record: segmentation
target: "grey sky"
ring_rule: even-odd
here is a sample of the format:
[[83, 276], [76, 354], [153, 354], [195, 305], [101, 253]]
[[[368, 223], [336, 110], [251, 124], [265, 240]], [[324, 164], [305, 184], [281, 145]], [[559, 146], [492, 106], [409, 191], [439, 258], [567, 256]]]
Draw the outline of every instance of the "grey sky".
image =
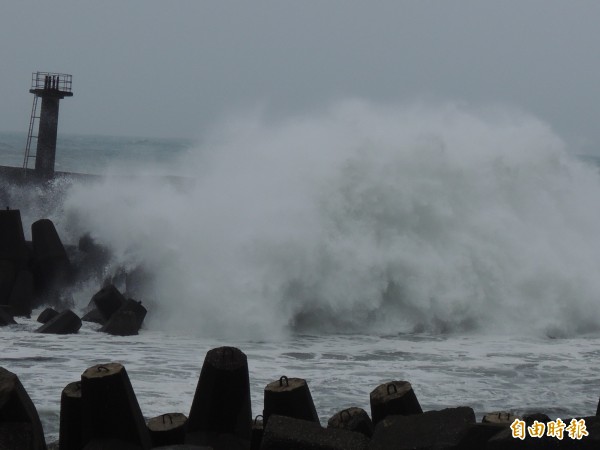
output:
[[28, 92], [31, 73], [38, 70], [72, 73], [74, 97], [62, 101], [59, 133], [178, 137], [199, 137], [204, 127], [238, 109], [260, 107], [278, 116], [317, 109], [350, 96], [384, 103], [406, 103], [419, 99], [465, 102], [473, 105], [505, 104], [528, 111], [550, 124], [575, 150], [600, 153], [600, 6], [596, 0], [408, 1], [187, 1], [112, 1], [91, 2], [56, 0], [51, 2], [5, 1], [0, 9], [0, 131], [26, 131], [32, 97]]

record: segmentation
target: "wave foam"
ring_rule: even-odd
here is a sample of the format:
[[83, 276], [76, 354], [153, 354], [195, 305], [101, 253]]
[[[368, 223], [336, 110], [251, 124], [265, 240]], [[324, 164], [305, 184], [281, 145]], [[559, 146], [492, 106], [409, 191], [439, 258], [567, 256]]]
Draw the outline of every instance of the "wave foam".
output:
[[274, 336], [289, 329], [320, 332], [483, 331], [540, 331], [556, 335], [598, 330], [600, 322], [600, 207], [600, 183], [596, 170], [568, 154], [562, 141], [542, 122], [521, 112], [497, 109], [475, 111], [453, 105], [435, 106], [385, 107], [350, 100], [323, 113], [270, 122], [259, 115], [242, 116], [223, 124], [181, 161], [181, 173], [194, 174], [194, 183], [182, 189], [155, 179], [107, 180], [95, 185], [73, 187], [64, 203], [71, 233], [91, 231], [100, 242], [112, 249], [119, 263], [131, 267], [141, 264], [154, 275], [152, 294], [157, 300], [149, 325], [168, 329], [189, 330], [205, 335]]

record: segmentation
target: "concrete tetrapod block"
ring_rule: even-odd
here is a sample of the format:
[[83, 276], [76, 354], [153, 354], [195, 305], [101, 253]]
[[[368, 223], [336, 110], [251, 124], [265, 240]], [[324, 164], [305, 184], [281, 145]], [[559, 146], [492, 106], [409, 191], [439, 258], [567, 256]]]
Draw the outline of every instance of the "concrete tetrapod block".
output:
[[36, 330], [37, 333], [56, 334], [74, 334], [78, 332], [82, 325], [81, 319], [73, 312], [68, 309], [63, 311]]
[[100, 331], [115, 335], [124, 336], [137, 335], [145, 317], [147, 312], [146, 308], [138, 301], [132, 299], [128, 299], [123, 304], [120, 309], [113, 313], [109, 319], [100, 330]]
[[44, 309], [40, 314], [37, 319], [37, 322], [44, 324], [45, 324], [51, 320], [55, 317], [59, 315], [59, 312], [54, 309], [49, 307], [49, 308]]
[[16, 277], [16, 270], [14, 262], [7, 260], [0, 260], [0, 304], [9, 304], [9, 299], [15, 283]]
[[61, 394], [60, 420], [59, 431], [59, 446], [60, 450], [80, 450], [82, 447], [82, 422], [81, 418], [82, 410], [81, 387], [81, 381], [69, 383], [64, 389]]
[[218, 347], [207, 352], [202, 368], [189, 415], [186, 443], [202, 445], [212, 445], [216, 448], [217, 444], [212, 442], [210, 435], [230, 435], [249, 444], [251, 437], [252, 417], [247, 356], [240, 350], [233, 347]]
[[178, 444], [183, 444], [185, 441], [187, 418], [184, 414], [178, 413], [168, 413], [150, 419], [147, 424], [152, 442], [153, 447]]
[[147, 314], [147, 309], [143, 306], [141, 301], [138, 301], [131, 298], [128, 298], [119, 311], [129, 311], [133, 312], [137, 320], [136, 324], [139, 330], [142, 326], [143, 322]]
[[30, 253], [26, 245], [20, 212], [19, 210], [0, 210], [0, 260], [8, 260], [14, 263], [17, 269], [21, 269], [26, 266], [30, 256]]
[[46, 446], [43, 429], [36, 408], [16, 375], [0, 366], [0, 449], [17, 449], [46, 450]]
[[106, 320], [101, 312], [96, 308], [94, 308], [86, 313], [82, 318], [82, 321], [90, 322], [99, 324], [104, 325], [106, 322]]
[[406, 381], [393, 381], [378, 386], [370, 394], [371, 417], [374, 425], [378, 423], [388, 415], [403, 415], [418, 414], [423, 412], [410, 383]]
[[279, 450], [283, 449], [290, 450], [367, 450], [369, 446], [369, 439], [362, 434], [334, 428], [323, 429], [318, 423], [273, 414], [270, 418], [265, 429], [260, 450]]
[[263, 420], [259, 420], [258, 421], [259, 416], [262, 419], [262, 415], [255, 417], [252, 427], [250, 450], [259, 450], [261, 445], [264, 432], [264, 425]]
[[33, 259], [38, 285], [43, 288], [48, 288], [58, 283], [63, 283], [70, 274], [71, 266], [66, 251], [52, 222], [48, 219], [42, 219], [33, 223], [31, 227], [33, 248]]
[[96, 306], [104, 318], [107, 322], [113, 314], [126, 302], [125, 298], [114, 285], [110, 284], [105, 286], [93, 296], [90, 303]]
[[0, 450], [10, 450], [23, 449], [27, 450], [35, 448], [33, 427], [31, 423], [17, 422], [0, 422]]
[[263, 420], [267, 425], [270, 415], [275, 414], [319, 423], [319, 420], [307, 382], [303, 379], [297, 378], [290, 378], [283, 376], [278, 380], [270, 383], [265, 387], [264, 394], [264, 401]]
[[513, 421], [519, 417], [509, 412], [501, 411], [488, 413], [484, 415], [481, 422], [485, 424], [489, 424], [510, 426]]
[[543, 413], [537, 412], [536, 413], [532, 413], [524, 414], [522, 418], [526, 423], [528, 427], [529, 426], [530, 426], [536, 421], [540, 422], [545, 423], [549, 422], [551, 420], [549, 416]]
[[108, 322], [99, 330], [112, 335], [121, 336], [128, 336], [137, 335], [139, 330], [137, 317], [133, 311], [119, 311], [112, 315]]
[[469, 428], [461, 440], [459, 448], [462, 450], [480, 450], [485, 448], [487, 441], [497, 434], [504, 430], [508, 429], [510, 424], [519, 417], [508, 412], [502, 411], [496, 411], [484, 415], [481, 423], [476, 423]]
[[[600, 417], [594, 416], [587, 416], [585, 417], [579, 417], [575, 420], [581, 420], [582, 418], [586, 425], [586, 429], [588, 433], [588, 436], [584, 436], [579, 440], [567, 437], [566, 437], [560, 442], [559, 447], [560, 449], [579, 450], [583, 450], [600, 449]], [[572, 419], [569, 418], [564, 421], [569, 426]]]
[[508, 425], [503, 424], [481, 423], [476, 423], [469, 426], [462, 437], [458, 446], [458, 449], [463, 450], [480, 450], [485, 449], [486, 444], [493, 436], [508, 428]]
[[8, 304], [11, 305], [15, 315], [29, 317], [32, 311], [32, 305], [34, 301], [34, 283], [33, 276], [29, 270], [20, 270], [17, 274], [12, 290], [9, 297]]
[[82, 399], [82, 414], [83, 432], [82, 437], [84, 444], [103, 439], [115, 439], [135, 445], [145, 450], [150, 449], [152, 445], [149, 433], [136, 397], [125, 368], [119, 363], [108, 363], [93, 366], [84, 371], [81, 377]]
[[441, 450], [453, 450], [457, 448], [461, 440], [471, 425], [475, 423], [475, 414], [470, 407], [447, 408], [440, 411], [429, 411], [424, 413], [411, 415], [389, 415], [376, 425], [369, 449], [374, 450], [428, 450], [432, 449]]
[[550, 449], [567, 448], [565, 447], [559, 446], [560, 442], [557, 438], [546, 436], [539, 438], [531, 437], [527, 435], [524, 440], [513, 437], [512, 432], [510, 428], [505, 428], [500, 431], [488, 439], [484, 448], [486, 450], [507, 450], [528, 449], [535, 450]]
[[143, 448], [141, 446], [125, 441], [113, 438], [104, 438], [100, 439], [94, 439], [86, 444], [83, 448], [83, 450], [140, 450]]
[[373, 434], [374, 428], [372, 421], [364, 409], [356, 407], [352, 407], [340, 411], [330, 418], [328, 422], [328, 428], [333, 428], [344, 429], [349, 431], [358, 432], [370, 438]]
[[195, 432], [193, 433], [186, 434], [186, 442], [184, 445], [200, 446], [203, 448], [205, 446], [214, 450], [250, 450], [250, 441], [242, 440], [231, 434], [226, 434], [210, 432]]
[[31, 227], [33, 250], [33, 257], [36, 259], [47, 260], [45, 259], [62, 260], [60, 261], [68, 260], [67, 253], [52, 221], [48, 219], [42, 219], [33, 223]]
[[[513, 432], [509, 427], [517, 417], [513, 417], [513, 420], [500, 432], [491, 437], [488, 441], [486, 448], [490, 447], [498, 449], [508, 448], [547, 449], [559, 448], [559, 440], [553, 437], [545, 435], [542, 437], [532, 437], [527, 435], [524, 441], [513, 437]], [[535, 421], [546, 424], [550, 421], [549, 417], [542, 413], [533, 413], [522, 416], [522, 420], [526, 423], [526, 427], [532, 426]]]

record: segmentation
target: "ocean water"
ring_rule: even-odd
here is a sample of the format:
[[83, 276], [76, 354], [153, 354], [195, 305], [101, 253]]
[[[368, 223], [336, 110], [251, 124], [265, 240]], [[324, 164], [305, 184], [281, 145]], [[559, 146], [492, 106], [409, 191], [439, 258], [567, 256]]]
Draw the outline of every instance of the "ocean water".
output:
[[[276, 119], [253, 113], [231, 117], [198, 139], [150, 139], [89, 136], [59, 136], [56, 169], [106, 175], [94, 182], [71, 184], [59, 179], [42, 190], [25, 192], [3, 183], [0, 199], [21, 210], [25, 227], [41, 217], [51, 217], [66, 244], [74, 244], [87, 231], [112, 253], [104, 275], [141, 270], [145, 275], [138, 296], [150, 310], [140, 336], [120, 338], [99, 334], [87, 323], [76, 336], [37, 335], [35, 318], [1, 329], [0, 365], [18, 374], [40, 412], [49, 440], [57, 437], [60, 391], [89, 366], [116, 360], [126, 366], [144, 414], [149, 417], [168, 412], [188, 412], [206, 350], [217, 346], [234, 344], [248, 354], [254, 414], [261, 414], [263, 386], [283, 375], [306, 378], [322, 422], [342, 408], [359, 405], [369, 411], [369, 392], [382, 382], [400, 378], [411, 382], [424, 409], [469, 405], [481, 416], [488, 411], [507, 410], [518, 413], [540, 411], [554, 418], [594, 414], [600, 393], [600, 379], [597, 372], [600, 339], [600, 178], [593, 158], [581, 159], [543, 121], [518, 111], [497, 108], [475, 109], [451, 105], [382, 106], [353, 101], [294, 118]], [[25, 135], [0, 133], [0, 164], [21, 166]], [[82, 310], [100, 284], [91, 278], [73, 288], [76, 309]]]

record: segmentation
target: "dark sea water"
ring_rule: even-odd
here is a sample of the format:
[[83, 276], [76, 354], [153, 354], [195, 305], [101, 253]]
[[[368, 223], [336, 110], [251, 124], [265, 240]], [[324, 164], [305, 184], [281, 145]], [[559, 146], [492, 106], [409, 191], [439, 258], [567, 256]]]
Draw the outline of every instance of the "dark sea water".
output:
[[[142, 299], [150, 311], [140, 336], [119, 338], [97, 333], [89, 323], [75, 336], [37, 335], [33, 318], [0, 330], [0, 365], [18, 374], [40, 412], [49, 439], [57, 437], [60, 391], [91, 365], [113, 360], [125, 364], [146, 417], [172, 411], [188, 413], [205, 352], [218, 345], [236, 345], [248, 354], [254, 414], [261, 414], [264, 385], [284, 375], [307, 378], [322, 422], [342, 408], [359, 405], [369, 411], [369, 392], [380, 383], [396, 379], [411, 381], [424, 410], [463, 405], [472, 406], [479, 417], [488, 411], [543, 412], [554, 418], [594, 414], [600, 393], [600, 378], [597, 369], [600, 352], [600, 180], [595, 159], [572, 156], [567, 145], [544, 124], [529, 116], [470, 112], [454, 108], [394, 109], [349, 103], [322, 114], [274, 123], [255, 117], [237, 118], [197, 140], [152, 139], [92, 136], [59, 136], [56, 170], [107, 175], [95, 182], [71, 185], [56, 181], [44, 191], [22, 192], [4, 184], [2, 194], [21, 210], [25, 227], [43, 216], [52, 219], [66, 244], [75, 244], [86, 231], [112, 252], [104, 273], [140, 268], [150, 276]], [[0, 133], [0, 164], [21, 166], [25, 134]], [[77, 311], [81, 311], [98, 288], [98, 280], [88, 280], [73, 292]], [[181, 176], [185, 182], [175, 183], [155, 175]]]

